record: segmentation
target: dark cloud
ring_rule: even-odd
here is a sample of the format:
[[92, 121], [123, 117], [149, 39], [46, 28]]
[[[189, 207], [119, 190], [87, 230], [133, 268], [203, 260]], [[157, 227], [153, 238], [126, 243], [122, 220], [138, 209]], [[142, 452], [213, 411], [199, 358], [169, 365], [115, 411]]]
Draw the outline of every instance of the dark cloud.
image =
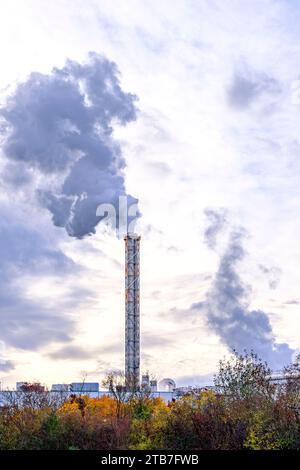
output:
[[10, 372], [10, 371], [15, 369], [15, 365], [13, 361], [8, 360], [2, 361], [0, 359], [0, 372]]
[[57, 305], [54, 310], [49, 308], [40, 300], [29, 298], [24, 289], [23, 280], [30, 279], [33, 285], [35, 281], [49, 275], [54, 276], [63, 280], [72, 275], [79, 274], [80, 268], [59, 250], [53, 248], [41, 234], [25, 225], [17, 218], [12, 209], [10, 214], [2, 208], [0, 212], [0, 260], [1, 264], [0, 281], [0, 338], [8, 345], [19, 348], [33, 350], [53, 341], [70, 341], [76, 324], [66, 313], [67, 308], [74, 308], [88, 293], [78, 292], [75, 284], [66, 299], [66, 304], [57, 300]]
[[1, 175], [1, 179], [4, 184], [9, 186], [15, 188], [15, 190], [22, 189], [26, 185], [30, 184], [32, 182], [33, 176], [32, 172], [27, 167], [26, 163], [22, 162], [7, 162], [2, 171]]
[[280, 87], [278, 82], [274, 79], [266, 75], [247, 72], [236, 73], [230, 86], [227, 92], [228, 102], [233, 108], [241, 110], [245, 109], [250, 106], [252, 102], [264, 93], [276, 94], [280, 92]]
[[14, 187], [27, 183], [32, 172], [38, 173], [53, 183], [49, 188], [39, 187], [37, 193], [40, 203], [51, 211], [54, 224], [65, 228], [69, 235], [80, 238], [88, 234], [94, 233], [96, 225], [104, 217], [96, 216], [96, 209], [100, 203], [112, 203], [118, 213], [118, 196], [127, 196], [129, 206], [138, 201], [125, 193], [124, 170], [125, 162], [118, 144], [113, 138], [113, 125], [117, 123], [124, 125], [136, 118], [135, 95], [123, 92], [120, 86], [118, 69], [114, 63], [95, 53], [90, 53], [88, 63], [82, 64], [69, 60], [62, 69], [54, 69], [50, 75], [32, 73], [26, 82], [18, 85], [13, 95], [8, 98], [5, 106], [0, 109], [0, 116], [5, 121], [1, 128], [4, 135], [3, 150], [8, 162], [3, 174], [4, 182]]
[[9, 275], [13, 269], [24, 275], [27, 272], [39, 274], [57, 272], [71, 273], [76, 268], [75, 263], [62, 252], [49, 246], [45, 238], [38, 232], [28, 227], [14, 217], [12, 205], [10, 212], [8, 208], [0, 208], [0, 257], [2, 269], [2, 276]]
[[97, 352], [94, 350], [92, 350], [78, 346], [72, 345], [67, 345], [47, 355], [50, 358], [56, 360], [73, 360], [78, 361], [76, 360], [96, 359], [97, 357]]
[[208, 324], [220, 337], [223, 342], [231, 349], [235, 349], [240, 352], [245, 349], [249, 350], [253, 349], [257, 353], [272, 366], [278, 368], [289, 362], [291, 358], [292, 351], [286, 343], [276, 343], [268, 316], [263, 310], [249, 310], [251, 288], [244, 284], [238, 272], [238, 265], [245, 257], [245, 251], [243, 245], [243, 241], [246, 234], [244, 229], [235, 229], [230, 231], [227, 247], [220, 258], [219, 266], [211, 287], [207, 294], [205, 301], [198, 304], [193, 304], [192, 309], [198, 309], [206, 314]]
[[52, 311], [42, 307], [37, 303], [25, 301], [21, 298], [21, 294], [17, 292], [15, 297], [12, 301], [12, 291], [9, 297], [4, 298], [6, 304], [0, 306], [0, 319], [1, 337], [5, 340], [7, 344], [19, 348], [29, 350], [35, 350], [53, 341], [65, 342], [71, 340], [71, 335], [75, 327], [74, 323], [70, 318], [57, 314]]

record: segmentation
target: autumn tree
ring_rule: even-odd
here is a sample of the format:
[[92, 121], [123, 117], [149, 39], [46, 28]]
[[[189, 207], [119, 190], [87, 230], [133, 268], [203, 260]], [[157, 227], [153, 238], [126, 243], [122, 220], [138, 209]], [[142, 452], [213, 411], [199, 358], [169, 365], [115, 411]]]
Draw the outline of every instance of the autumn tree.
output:
[[230, 359], [219, 361], [219, 372], [214, 376], [214, 383], [217, 393], [224, 395], [229, 399], [236, 400], [249, 400], [258, 397], [268, 398], [273, 397], [275, 389], [274, 385], [271, 380], [271, 374], [272, 372], [267, 363], [262, 361], [257, 354], [252, 351], [249, 353], [240, 354], [234, 350]]
[[124, 415], [125, 408], [124, 404], [128, 399], [128, 392], [126, 386], [126, 381], [125, 374], [121, 371], [111, 371], [102, 382], [103, 387], [107, 389], [116, 402], [116, 415], [119, 419], [123, 413]]

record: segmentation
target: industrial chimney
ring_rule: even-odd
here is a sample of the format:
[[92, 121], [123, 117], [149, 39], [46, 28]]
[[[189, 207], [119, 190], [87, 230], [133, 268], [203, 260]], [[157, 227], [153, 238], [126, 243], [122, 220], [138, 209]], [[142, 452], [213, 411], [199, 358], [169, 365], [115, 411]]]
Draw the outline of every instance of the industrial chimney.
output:
[[124, 238], [125, 242], [125, 370], [126, 386], [134, 389], [139, 388], [140, 384], [140, 236], [133, 233], [128, 233]]

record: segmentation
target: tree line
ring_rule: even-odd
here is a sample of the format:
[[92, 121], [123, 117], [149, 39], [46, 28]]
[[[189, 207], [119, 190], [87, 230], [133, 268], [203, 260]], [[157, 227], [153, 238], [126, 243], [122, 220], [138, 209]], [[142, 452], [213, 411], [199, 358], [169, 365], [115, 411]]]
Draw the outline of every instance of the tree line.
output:
[[275, 382], [270, 369], [254, 352], [241, 354], [234, 352], [231, 357], [220, 361], [218, 371], [214, 378], [214, 390], [196, 389], [169, 403], [165, 403], [162, 399], [152, 397], [148, 387], [137, 389], [125, 389], [123, 377], [112, 372], [103, 382], [110, 392], [110, 395], [94, 398], [84, 395], [52, 394], [36, 386], [22, 390], [17, 394], [8, 395], [5, 403], [0, 409], [0, 450], [13, 449], [55, 449], [59, 450], [94, 449], [114, 450], [119, 449], [166, 449], [191, 450], [246, 449], [261, 450], [300, 449], [300, 366], [298, 362], [291, 364], [284, 369], [283, 380]]

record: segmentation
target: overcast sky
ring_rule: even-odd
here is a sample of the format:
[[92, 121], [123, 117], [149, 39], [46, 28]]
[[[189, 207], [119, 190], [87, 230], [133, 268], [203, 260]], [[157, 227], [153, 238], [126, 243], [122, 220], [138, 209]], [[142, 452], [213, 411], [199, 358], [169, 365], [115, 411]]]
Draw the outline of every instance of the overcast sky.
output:
[[173, 377], [178, 384], [207, 383], [217, 367], [217, 361], [232, 349], [253, 348], [277, 369], [290, 360], [300, 347], [300, 246], [300, 184], [300, 4], [295, 0], [83, 0], [0, 0], [0, 146], [1, 193], [0, 198], [0, 333], [1, 347], [0, 378], [5, 388], [20, 380], [38, 380], [46, 384], [79, 381], [85, 372], [89, 381], [100, 381], [108, 369], [123, 367], [124, 329], [124, 242], [94, 216], [97, 203], [115, 203], [120, 194], [137, 203], [141, 214], [136, 229], [141, 235], [141, 299], [142, 371], [148, 370], [158, 378]]

